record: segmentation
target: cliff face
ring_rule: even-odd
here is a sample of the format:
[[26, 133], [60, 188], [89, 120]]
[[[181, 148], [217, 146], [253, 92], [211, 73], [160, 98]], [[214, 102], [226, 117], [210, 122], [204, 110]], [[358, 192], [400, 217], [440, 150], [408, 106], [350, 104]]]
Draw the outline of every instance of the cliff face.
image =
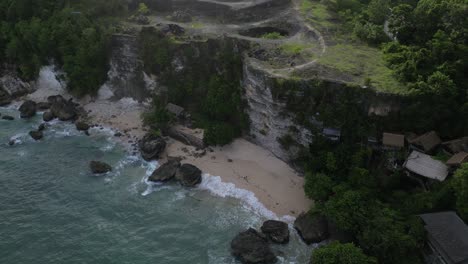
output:
[[245, 99], [247, 100], [248, 106], [246, 110], [250, 119], [250, 135], [255, 143], [267, 149], [282, 160], [288, 161], [298, 150], [294, 148], [285, 149], [280, 142], [280, 139], [286, 135], [290, 134], [294, 134], [295, 141], [301, 145], [306, 146], [312, 141], [312, 133], [307, 129], [295, 124], [293, 115], [286, 110], [286, 102], [273, 98], [272, 89], [272, 79], [260, 70], [254, 68], [250, 65], [246, 63], [243, 68], [243, 87], [245, 91]]
[[110, 68], [108, 74], [108, 80], [104, 86], [106, 88], [111, 91], [112, 94], [106, 96], [115, 99], [119, 99], [125, 97], [131, 97], [137, 100], [142, 101], [146, 99], [150, 96], [153, 83], [151, 79], [143, 72], [143, 63], [139, 56], [139, 47], [137, 37], [132, 35], [117, 34], [112, 36], [112, 46], [110, 62]]
[[353, 119], [357, 122], [367, 122], [369, 129], [365, 134], [378, 137], [379, 133], [393, 122], [395, 116], [400, 110], [403, 104], [402, 98], [395, 95], [380, 93], [371, 90], [334, 81], [319, 79], [304, 80], [300, 79], [285, 79], [274, 76], [252, 65], [246, 60], [243, 67], [243, 88], [245, 92], [245, 98], [248, 103], [247, 112], [250, 119], [250, 135], [255, 143], [269, 150], [275, 155], [284, 161], [291, 162], [297, 157], [301, 150], [306, 148], [313, 140], [313, 134], [322, 132], [323, 128], [331, 128], [347, 134], [353, 129]]
[[4, 91], [12, 98], [16, 98], [31, 92], [34, 91], [35, 87], [34, 82], [27, 82], [18, 77], [17, 73], [12, 69], [7, 69], [6, 69], [0, 73], [0, 90]]

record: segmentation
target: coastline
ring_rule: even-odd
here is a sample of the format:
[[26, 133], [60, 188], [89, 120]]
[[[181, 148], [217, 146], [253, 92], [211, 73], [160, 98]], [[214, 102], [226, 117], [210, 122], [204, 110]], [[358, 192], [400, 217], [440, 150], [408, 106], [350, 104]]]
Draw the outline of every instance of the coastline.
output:
[[[253, 193], [258, 201], [267, 209], [274, 213], [279, 218], [297, 217], [300, 213], [308, 211], [314, 203], [306, 197], [303, 189], [304, 178], [300, 176], [287, 164], [266, 150], [244, 139], [240, 138], [228, 145], [221, 147], [210, 147], [205, 150], [196, 150], [195, 147], [186, 145], [170, 137], [167, 142], [167, 147], [159, 163], [164, 163], [168, 157], [180, 157], [183, 163], [190, 163], [200, 168], [205, 176], [217, 176], [221, 178], [222, 183], [232, 183], [237, 188], [246, 190]], [[147, 131], [142, 122], [141, 117], [145, 107], [132, 99], [127, 97], [117, 101], [112, 101], [105, 99], [93, 99], [87, 98], [76, 100], [83, 108], [87, 114], [86, 122], [110, 128], [121, 135], [114, 139], [125, 146], [130, 154], [137, 155], [138, 151], [137, 142]], [[48, 96], [58, 94], [57, 90], [39, 89], [23, 98], [37, 101], [46, 101]], [[62, 90], [60, 93], [66, 98], [72, 97]], [[222, 192], [216, 194], [223, 196]]]

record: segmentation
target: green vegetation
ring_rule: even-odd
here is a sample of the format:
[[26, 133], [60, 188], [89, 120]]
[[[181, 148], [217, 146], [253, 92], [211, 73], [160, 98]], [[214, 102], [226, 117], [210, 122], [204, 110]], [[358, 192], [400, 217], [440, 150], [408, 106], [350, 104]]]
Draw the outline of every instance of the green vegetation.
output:
[[96, 92], [105, 79], [107, 71], [107, 48], [109, 41], [110, 33], [112, 29], [109, 25], [109, 14], [118, 15], [124, 13], [126, 9], [125, 1], [113, 1], [97, 2], [86, 0], [72, 2], [45, 0], [41, 1], [25, 0], [0, 0], [0, 61], [16, 66], [21, 77], [28, 80], [34, 79], [37, 75], [41, 66], [52, 60], [59, 64], [65, 71], [69, 89], [75, 94], [80, 95]]
[[266, 33], [261, 36], [261, 38], [268, 39], [280, 39], [284, 37], [283, 35], [282, 35], [278, 32], [269, 32], [271, 33]]
[[[148, 27], [142, 31], [140, 36], [142, 48], [141, 50], [146, 72], [160, 75], [160, 82], [168, 87], [168, 92], [165, 102], [171, 102], [183, 106], [190, 111], [198, 127], [205, 129], [205, 134], [204, 138], [207, 144], [214, 145], [223, 145], [231, 142], [234, 138], [239, 136], [248, 126], [248, 119], [243, 110], [245, 104], [242, 99], [240, 83], [242, 66], [239, 54], [235, 52], [232, 41], [215, 41], [197, 42], [194, 46], [168, 39], [159, 32]], [[174, 59], [184, 60], [184, 69], [175, 70], [172, 63]]]
[[313, 255], [311, 260], [311, 264], [368, 264], [372, 264], [377, 263], [375, 259], [371, 257], [366, 256], [361, 250], [351, 243], [343, 244], [336, 242], [332, 242], [332, 243], [314, 250]]
[[298, 55], [302, 53], [305, 50], [312, 47], [310, 46], [312, 45], [301, 43], [288, 42], [290, 43], [281, 44], [280, 49], [285, 53], [291, 55]]
[[150, 12], [150, 10], [145, 3], [140, 3], [138, 7], [138, 8], [137, 12], [142, 15], [148, 15]]
[[318, 57], [318, 63], [326, 66], [331, 69], [343, 74], [349, 75], [353, 78], [352, 83], [369, 86], [385, 92], [398, 93], [406, 93], [405, 85], [398, 81], [386, 64], [384, 59], [383, 52], [375, 46], [367, 44], [365, 38], [376, 39], [374, 44], [389, 40], [383, 32], [383, 25], [377, 29], [374, 25], [363, 23], [354, 22], [352, 12], [344, 7], [355, 7], [354, 1], [326, 1], [304, 0], [301, 5], [301, 13], [312, 26], [317, 29], [324, 35], [327, 46], [326, 52], [322, 56]]
[[457, 170], [454, 176], [453, 187], [455, 191], [456, 199], [456, 206], [457, 210], [462, 218], [466, 221], [468, 221], [468, 163], [464, 163], [462, 167]]

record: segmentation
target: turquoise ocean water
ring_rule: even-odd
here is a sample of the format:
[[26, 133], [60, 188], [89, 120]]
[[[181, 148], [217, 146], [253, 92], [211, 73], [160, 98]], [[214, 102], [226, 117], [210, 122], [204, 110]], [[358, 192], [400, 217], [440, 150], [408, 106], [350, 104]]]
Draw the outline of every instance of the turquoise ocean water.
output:
[[[33, 141], [27, 133], [42, 123], [39, 115], [30, 120], [21, 120], [17, 111], [12, 108], [0, 108], [1, 115], [9, 114], [16, 117], [15, 121], [0, 120], [0, 264], [27, 264], [84, 263], [115, 264], [122, 263], [137, 264], [142, 263], [205, 264], [239, 263], [230, 255], [230, 241], [238, 232], [250, 227], [259, 228], [264, 220], [273, 215], [256, 202], [251, 193], [237, 189], [231, 185], [222, 183], [219, 177], [205, 175], [203, 184], [199, 188], [187, 189], [176, 184], [160, 185], [150, 185], [144, 180], [157, 166], [157, 162], [148, 163], [135, 156], [130, 156], [114, 139], [108, 130], [91, 130], [89, 137], [75, 130], [72, 124], [64, 122], [52, 122], [45, 132], [45, 138], [38, 142]], [[291, 242], [285, 246], [274, 246], [274, 250], [279, 257], [279, 263], [307, 263], [312, 249], [303, 244], [292, 229]], [[103, 177], [94, 177], [89, 171], [88, 164], [90, 160], [102, 160], [114, 166], [114, 171]], [[14, 146], [7, 145], [11, 139], [17, 141]]]

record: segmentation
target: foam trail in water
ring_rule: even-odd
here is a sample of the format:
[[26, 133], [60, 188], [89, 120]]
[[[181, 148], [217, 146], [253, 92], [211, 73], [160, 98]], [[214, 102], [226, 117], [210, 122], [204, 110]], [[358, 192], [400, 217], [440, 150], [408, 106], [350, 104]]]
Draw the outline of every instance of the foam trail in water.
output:
[[284, 216], [280, 218], [274, 213], [265, 207], [258, 199], [253, 192], [244, 189], [238, 188], [232, 183], [227, 183], [222, 181], [221, 177], [217, 176], [212, 176], [208, 174], [204, 174], [202, 182], [198, 188], [203, 190], [207, 190], [213, 194], [220, 197], [229, 197], [239, 199], [242, 201], [247, 209], [250, 209], [262, 216], [269, 219], [279, 219], [288, 222], [294, 221], [294, 217], [290, 216]]

